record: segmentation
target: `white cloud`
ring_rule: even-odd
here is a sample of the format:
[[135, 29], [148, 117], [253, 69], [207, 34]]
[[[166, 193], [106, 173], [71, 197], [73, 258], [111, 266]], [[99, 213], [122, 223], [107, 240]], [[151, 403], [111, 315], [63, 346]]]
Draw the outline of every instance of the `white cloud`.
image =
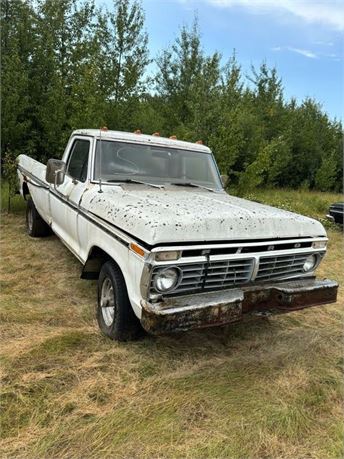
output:
[[275, 51], [281, 51], [285, 50], [293, 52], [312, 59], [317, 59], [318, 57], [318, 55], [313, 52], [306, 49], [297, 48], [288, 46], [284, 47], [278, 47], [280, 46], [276, 47], [273, 47], [272, 50]]
[[334, 43], [333, 42], [319, 41], [315, 41], [314, 44], [317, 45], [324, 46], [333, 47], [334, 45]]
[[301, 55], [306, 56], [304, 57], [315, 59], [319, 57], [314, 53], [308, 50], [304, 49], [297, 48], [291, 47], [287, 47], [288, 50], [292, 52], [294, 52]]
[[300, 48], [289, 46], [276, 46], [271, 48], [272, 51], [277, 52], [288, 51], [296, 53], [308, 58], [315, 59], [322, 58], [326, 58], [331, 59], [335, 61], [339, 61], [341, 60], [339, 56], [335, 53], [328, 53], [320, 52], [320, 51], [316, 53], [307, 49]]
[[[244, 7], [255, 13], [268, 13], [274, 11], [287, 12], [308, 22], [322, 23], [339, 30], [344, 30], [344, 4], [343, 0], [204, 0], [206, 3], [222, 7], [232, 7], [239, 6]], [[185, 3], [189, 0], [181, 0]]]

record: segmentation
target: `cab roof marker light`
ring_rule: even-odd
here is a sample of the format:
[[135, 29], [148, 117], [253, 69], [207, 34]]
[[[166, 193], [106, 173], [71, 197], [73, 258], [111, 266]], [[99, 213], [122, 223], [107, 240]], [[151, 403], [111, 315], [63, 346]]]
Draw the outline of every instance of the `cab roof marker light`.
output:
[[137, 135], [142, 134], [142, 131], [140, 129], [135, 130], [133, 133], [136, 134], [139, 134]]
[[108, 127], [104, 126], [100, 128], [100, 130], [105, 132], [108, 131]]
[[160, 132], [157, 131], [153, 133], [152, 136], [155, 136], [160, 137]]
[[146, 256], [145, 255], [145, 252], [141, 247], [134, 243], [130, 243], [130, 249], [137, 254], [142, 257]]
[[194, 143], [198, 144], [203, 145], [203, 141], [202, 140], [198, 140]]
[[176, 140], [177, 140], [177, 136], [175, 135], [171, 135], [169, 138], [169, 139]]

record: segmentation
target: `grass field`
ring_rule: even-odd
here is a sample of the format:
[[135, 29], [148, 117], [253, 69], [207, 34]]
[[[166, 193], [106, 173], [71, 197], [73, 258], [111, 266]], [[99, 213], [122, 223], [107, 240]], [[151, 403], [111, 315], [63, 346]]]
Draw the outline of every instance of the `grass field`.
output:
[[[19, 198], [15, 198], [13, 214], [2, 213], [1, 244], [1, 369], [2, 373], [1, 444], [2, 457], [33, 458], [45, 457], [62, 458], [110, 457], [117, 458], [185, 457], [190, 458], [343, 458], [343, 312], [344, 296], [341, 288], [337, 304], [319, 307], [266, 320], [166, 337], [147, 337], [135, 343], [115, 343], [100, 335], [95, 321], [96, 283], [80, 280], [80, 264], [54, 236], [40, 240], [30, 239], [25, 233], [23, 207]], [[340, 195], [272, 190], [254, 193], [251, 198], [323, 218], [329, 203], [340, 199]], [[329, 252], [318, 272], [320, 277], [326, 276], [344, 284], [343, 255], [343, 235], [332, 225], [329, 229]]]

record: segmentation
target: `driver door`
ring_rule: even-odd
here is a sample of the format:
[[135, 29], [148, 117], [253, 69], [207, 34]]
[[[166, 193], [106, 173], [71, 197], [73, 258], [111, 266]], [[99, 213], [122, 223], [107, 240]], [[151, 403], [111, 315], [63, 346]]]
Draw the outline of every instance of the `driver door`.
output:
[[90, 153], [92, 145], [92, 139], [83, 137], [74, 137], [72, 141], [66, 163], [66, 171], [64, 183], [52, 189], [50, 201], [52, 220], [52, 228], [57, 235], [75, 252], [79, 252], [79, 244], [77, 226], [78, 208], [83, 194], [86, 188], [88, 175]]

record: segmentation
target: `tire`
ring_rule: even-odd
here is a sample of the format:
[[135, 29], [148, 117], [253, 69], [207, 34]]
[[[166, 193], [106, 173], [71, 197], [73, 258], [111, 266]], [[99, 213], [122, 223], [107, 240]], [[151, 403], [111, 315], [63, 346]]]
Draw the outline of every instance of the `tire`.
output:
[[343, 217], [339, 215], [337, 215], [333, 218], [335, 219], [335, 223], [341, 225], [343, 225]]
[[27, 202], [26, 213], [26, 226], [28, 235], [32, 237], [45, 237], [51, 235], [51, 229], [47, 223], [42, 219], [37, 210], [33, 202], [32, 198], [29, 198]]
[[113, 340], [122, 341], [127, 341], [136, 339], [142, 334], [143, 330], [139, 321], [135, 315], [131, 306], [128, 296], [125, 282], [122, 273], [113, 261], [106, 261], [103, 265], [101, 269], [98, 281], [98, 303], [96, 315], [99, 327], [104, 334]]

